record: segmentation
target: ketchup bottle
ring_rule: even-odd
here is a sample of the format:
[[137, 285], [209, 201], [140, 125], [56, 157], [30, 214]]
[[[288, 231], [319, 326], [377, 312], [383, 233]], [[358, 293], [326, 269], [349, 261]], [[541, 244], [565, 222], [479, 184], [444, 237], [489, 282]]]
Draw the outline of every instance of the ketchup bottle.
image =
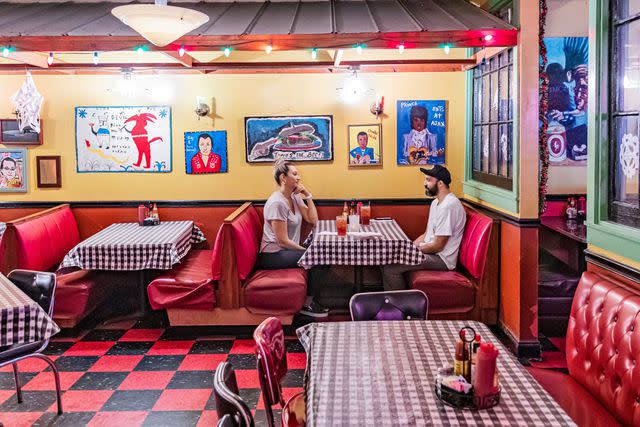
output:
[[498, 350], [490, 343], [482, 343], [478, 350], [476, 358], [476, 371], [473, 383], [475, 395], [480, 396], [496, 393], [497, 391], [497, 384], [494, 384], [494, 379], [496, 372]]
[[138, 222], [142, 227], [145, 217], [146, 219], [147, 213], [147, 207], [142, 204], [141, 203], [138, 207]]

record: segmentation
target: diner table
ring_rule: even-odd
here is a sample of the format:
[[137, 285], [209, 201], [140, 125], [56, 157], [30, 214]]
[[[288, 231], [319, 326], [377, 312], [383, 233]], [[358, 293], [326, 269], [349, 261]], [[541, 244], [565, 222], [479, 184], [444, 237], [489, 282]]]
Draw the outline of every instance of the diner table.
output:
[[55, 323], [42, 308], [39, 304], [29, 297], [9, 280], [7, 277], [0, 273], [0, 347], [37, 342], [48, 339], [52, 336], [60, 331], [59, 327]]
[[[405, 426], [428, 425], [546, 425], [574, 425], [573, 421], [545, 390], [530, 375], [512, 354], [504, 347], [484, 324], [473, 321], [361, 321], [353, 322], [313, 323], [297, 329], [297, 335], [307, 354], [307, 366], [304, 381], [307, 426]], [[435, 379], [438, 369], [452, 363], [458, 331], [464, 326], [470, 326], [481, 335], [483, 342], [492, 342], [499, 350], [497, 365], [502, 390], [499, 404], [489, 409], [477, 410], [453, 408], [440, 401], [435, 395]]]
[[59, 269], [72, 268], [94, 270], [139, 271], [140, 299], [141, 309], [146, 309], [146, 286], [144, 274], [146, 270], [169, 270], [187, 254], [192, 245], [206, 240], [202, 231], [191, 221], [166, 221], [154, 226], [141, 226], [136, 223], [115, 223], [111, 225], [76, 245], [64, 258]]

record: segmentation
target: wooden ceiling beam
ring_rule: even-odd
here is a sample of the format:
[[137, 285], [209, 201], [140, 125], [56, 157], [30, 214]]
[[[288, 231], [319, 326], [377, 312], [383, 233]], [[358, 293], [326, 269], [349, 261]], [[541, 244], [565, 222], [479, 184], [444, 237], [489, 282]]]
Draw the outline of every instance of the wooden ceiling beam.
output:
[[167, 56], [177, 61], [187, 68], [191, 68], [193, 63], [196, 59], [191, 56], [185, 52], [182, 57], [178, 52], [172, 51], [163, 51], [162, 53]]
[[8, 58], [19, 62], [25, 64], [45, 69], [49, 68], [47, 60], [47, 56], [34, 52], [29, 52], [15, 51], [11, 52]]

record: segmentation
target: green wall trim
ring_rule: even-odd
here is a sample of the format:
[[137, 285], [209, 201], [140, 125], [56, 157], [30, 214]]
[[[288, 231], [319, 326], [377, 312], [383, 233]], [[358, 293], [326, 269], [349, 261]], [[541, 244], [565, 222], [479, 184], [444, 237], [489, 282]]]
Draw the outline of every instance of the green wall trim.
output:
[[497, 187], [489, 185], [474, 180], [471, 180], [463, 182], [463, 188], [464, 194], [491, 204], [492, 205], [510, 212], [517, 213], [518, 211], [519, 201], [517, 195], [513, 192]]
[[609, 81], [609, 54], [608, 50], [609, 38], [609, 18], [610, 0], [589, 0], [589, 75], [601, 77], [590, 80], [589, 99], [588, 151], [589, 155], [587, 169], [588, 173], [587, 192], [587, 237], [588, 243], [634, 261], [640, 262], [640, 229], [630, 227], [608, 221], [609, 138], [608, 124]]

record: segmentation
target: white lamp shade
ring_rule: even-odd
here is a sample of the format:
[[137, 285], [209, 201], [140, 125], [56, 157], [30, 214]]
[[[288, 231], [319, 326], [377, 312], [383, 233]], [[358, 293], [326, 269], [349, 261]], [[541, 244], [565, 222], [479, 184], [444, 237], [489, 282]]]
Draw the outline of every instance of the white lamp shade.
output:
[[207, 22], [209, 18], [206, 14], [186, 8], [171, 6], [152, 4], [121, 5], [112, 9], [112, 14], [152, 43], [157, 46], [161, 47], [165, 46]]

